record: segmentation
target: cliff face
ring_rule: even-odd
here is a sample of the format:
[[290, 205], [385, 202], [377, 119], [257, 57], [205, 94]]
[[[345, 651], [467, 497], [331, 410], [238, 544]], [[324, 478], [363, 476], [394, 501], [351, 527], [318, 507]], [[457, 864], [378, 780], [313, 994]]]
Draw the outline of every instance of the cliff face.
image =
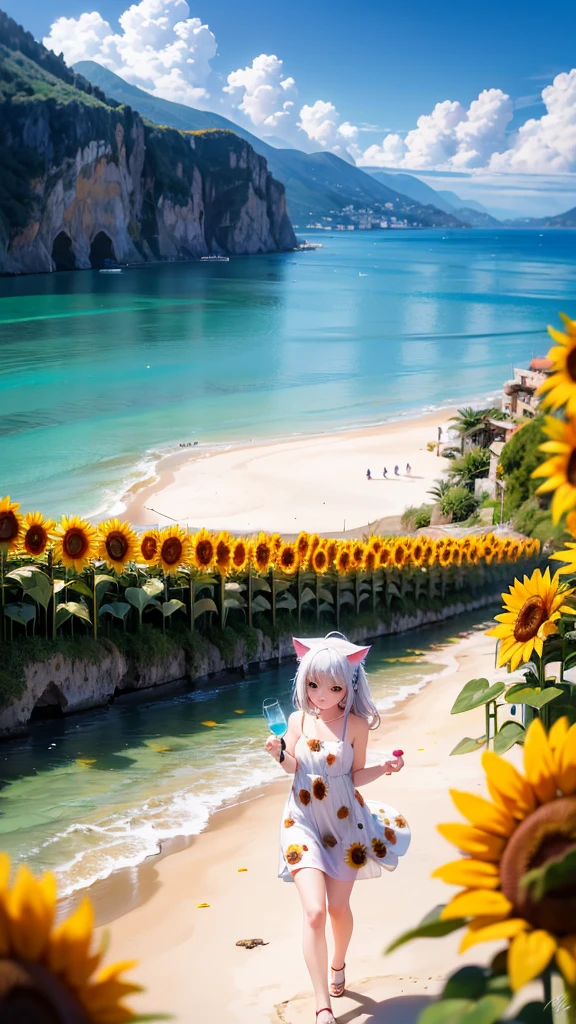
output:
[[[191, 258], [213, 253], [248, 254], [288, 249], [297, 243], [286, 212], [284, 188], [270, 176], [264, 159], [232, 132], [183, 133], [147, 124], [128, 107], [113, 108], [96, 99], [59, 103], [53, 98], [15, 102], [10, 98], [0, 105], [0, 157], [0, 190], [6, 198], [0, 216], [0, 272], [18, 274], [100, 266], [106, 257], [134, 263], [178, 257]], [[17, 203], [9, 194], [17, 177]]]

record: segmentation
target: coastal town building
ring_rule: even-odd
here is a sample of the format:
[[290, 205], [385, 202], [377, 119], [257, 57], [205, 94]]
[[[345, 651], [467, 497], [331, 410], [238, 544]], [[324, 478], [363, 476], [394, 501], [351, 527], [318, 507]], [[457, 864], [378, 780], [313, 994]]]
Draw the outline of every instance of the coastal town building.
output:
[[532, 358], [528, 369], [514, 368], [514, 377], [504, 383], [504, 396], [502, 402], [502, 410], [512, 418], [534, 418], [539, 402], [539, 398], [536, 393], [541, 384], [546, 380], [552, 369], [552, 362], [547, 358]]

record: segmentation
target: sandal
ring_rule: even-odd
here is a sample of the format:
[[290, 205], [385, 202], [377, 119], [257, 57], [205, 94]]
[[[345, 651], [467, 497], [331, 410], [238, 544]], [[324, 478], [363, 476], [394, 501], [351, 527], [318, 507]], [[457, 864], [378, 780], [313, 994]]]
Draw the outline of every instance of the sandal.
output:
[[345, 962], [342, 968], [339, 969], [331, 968], [335, 976], [340, 975], [342, 976], [341, 981], [334, 980], [330, 985], [329, 989], [331, 997], [338, 998], [344, 995], [346, 985], [345, 980]]
[[336, 1024], [331, 1007], [326, 1007], [316, 1011], [316, 1019], [318, 1019], [319, 1015], [325, 1012], [331, 1013], [331, 1020], [324, 1024]]

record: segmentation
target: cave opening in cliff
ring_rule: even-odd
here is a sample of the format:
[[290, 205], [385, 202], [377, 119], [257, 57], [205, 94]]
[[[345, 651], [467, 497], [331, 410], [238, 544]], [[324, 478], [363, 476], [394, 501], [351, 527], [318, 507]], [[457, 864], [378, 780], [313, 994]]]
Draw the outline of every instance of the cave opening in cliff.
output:
[[52, 259], [55, 265], [55, 271], [68, 271], [76, 269], [76, 262], [73, 250], [70, 236], [62, 230], [56, 237], [53, 243], [52, 250]]
[[60, 689], [53, 681], [50, 681], [34, 705], [30, 718], [30, 722], [64, 717], [64, 711], [67, 701]]
[[91, 244], [90, 251], [90, 264], [93, 269], [100, 269], [104, 267], [108, 261], [116, 262], [116, 258], [111, 238], [105, 232], [100, 231], [94, 238]]

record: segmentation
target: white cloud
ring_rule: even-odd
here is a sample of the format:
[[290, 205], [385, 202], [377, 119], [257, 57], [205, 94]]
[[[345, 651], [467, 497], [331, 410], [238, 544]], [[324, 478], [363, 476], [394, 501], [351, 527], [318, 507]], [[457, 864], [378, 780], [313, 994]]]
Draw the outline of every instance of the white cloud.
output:
[[542, 100], [546, 108], [546, 114], [539, 118], [529, 118], [511, 138], [511, 143], [505, 152], [493, 153], [489, 165], [491, 170], [537, 173], [563, 173], [576, 171], [576, 68], [569, 72], [559, 74], [542, 92]]
[[369, 147], [364, 153], [363, 163], [374, 166], [388, 166], [414, 168], [471, 169], [485, 165], [491, 154], [501, 146], [505, 147], [505, 132], [513, 114], [513, 106], [509, 96], [498, 89], [489, 89], [481, 92], [468, 109], [458, 102], [448, 100], [436, 104], [431, 113], [420, 117], [416, 128], [408, 132], [404, 139], [398, 134], [388, 134], [381, 144]]
[[340, 123], [340, 115], [332, 103], [317, 99], [313, 105], [304, 105], [300, 111], [300, 119], [296, 125], [307, 135], [308, 139], [318, 144], [322, 147], [347, 158], [353, 158], [359, 152], [356, 144], [359, 132], [357, 127], [346, 121]]
[[192, 18], [187, 0], [141, 0], [127, 9], [119, 18], [121, 32], [115, 32], [110, 24], [97, 12], [83, 13], [77, 18], [60, 17], [51, 25], [50, 34], [43, 40], [44, 45], [57, 53], [63, 52], [68, 64], [89, 58], [96, 61], [133, 84], [163, 98], [193, 105], [208, 98], [206, 84], [211, 71], [210, 62], [216, 54], [216, 40], [210, 29], [197, 18]]
[[241, 101], [235, 105], [256, 125], [271, 128], [276, 128], [290, 117], [294, 103], [289, 99], [285, 99], [286, 95], [295, 92], [295, 81], [291, 77], [283, 78], [283, 62], [275, 55], [260, 54], [252, 62], [250, 66], [231, 72], [227, 79], [228, 85], [222, 90], [236, 100], [241, 96]]

